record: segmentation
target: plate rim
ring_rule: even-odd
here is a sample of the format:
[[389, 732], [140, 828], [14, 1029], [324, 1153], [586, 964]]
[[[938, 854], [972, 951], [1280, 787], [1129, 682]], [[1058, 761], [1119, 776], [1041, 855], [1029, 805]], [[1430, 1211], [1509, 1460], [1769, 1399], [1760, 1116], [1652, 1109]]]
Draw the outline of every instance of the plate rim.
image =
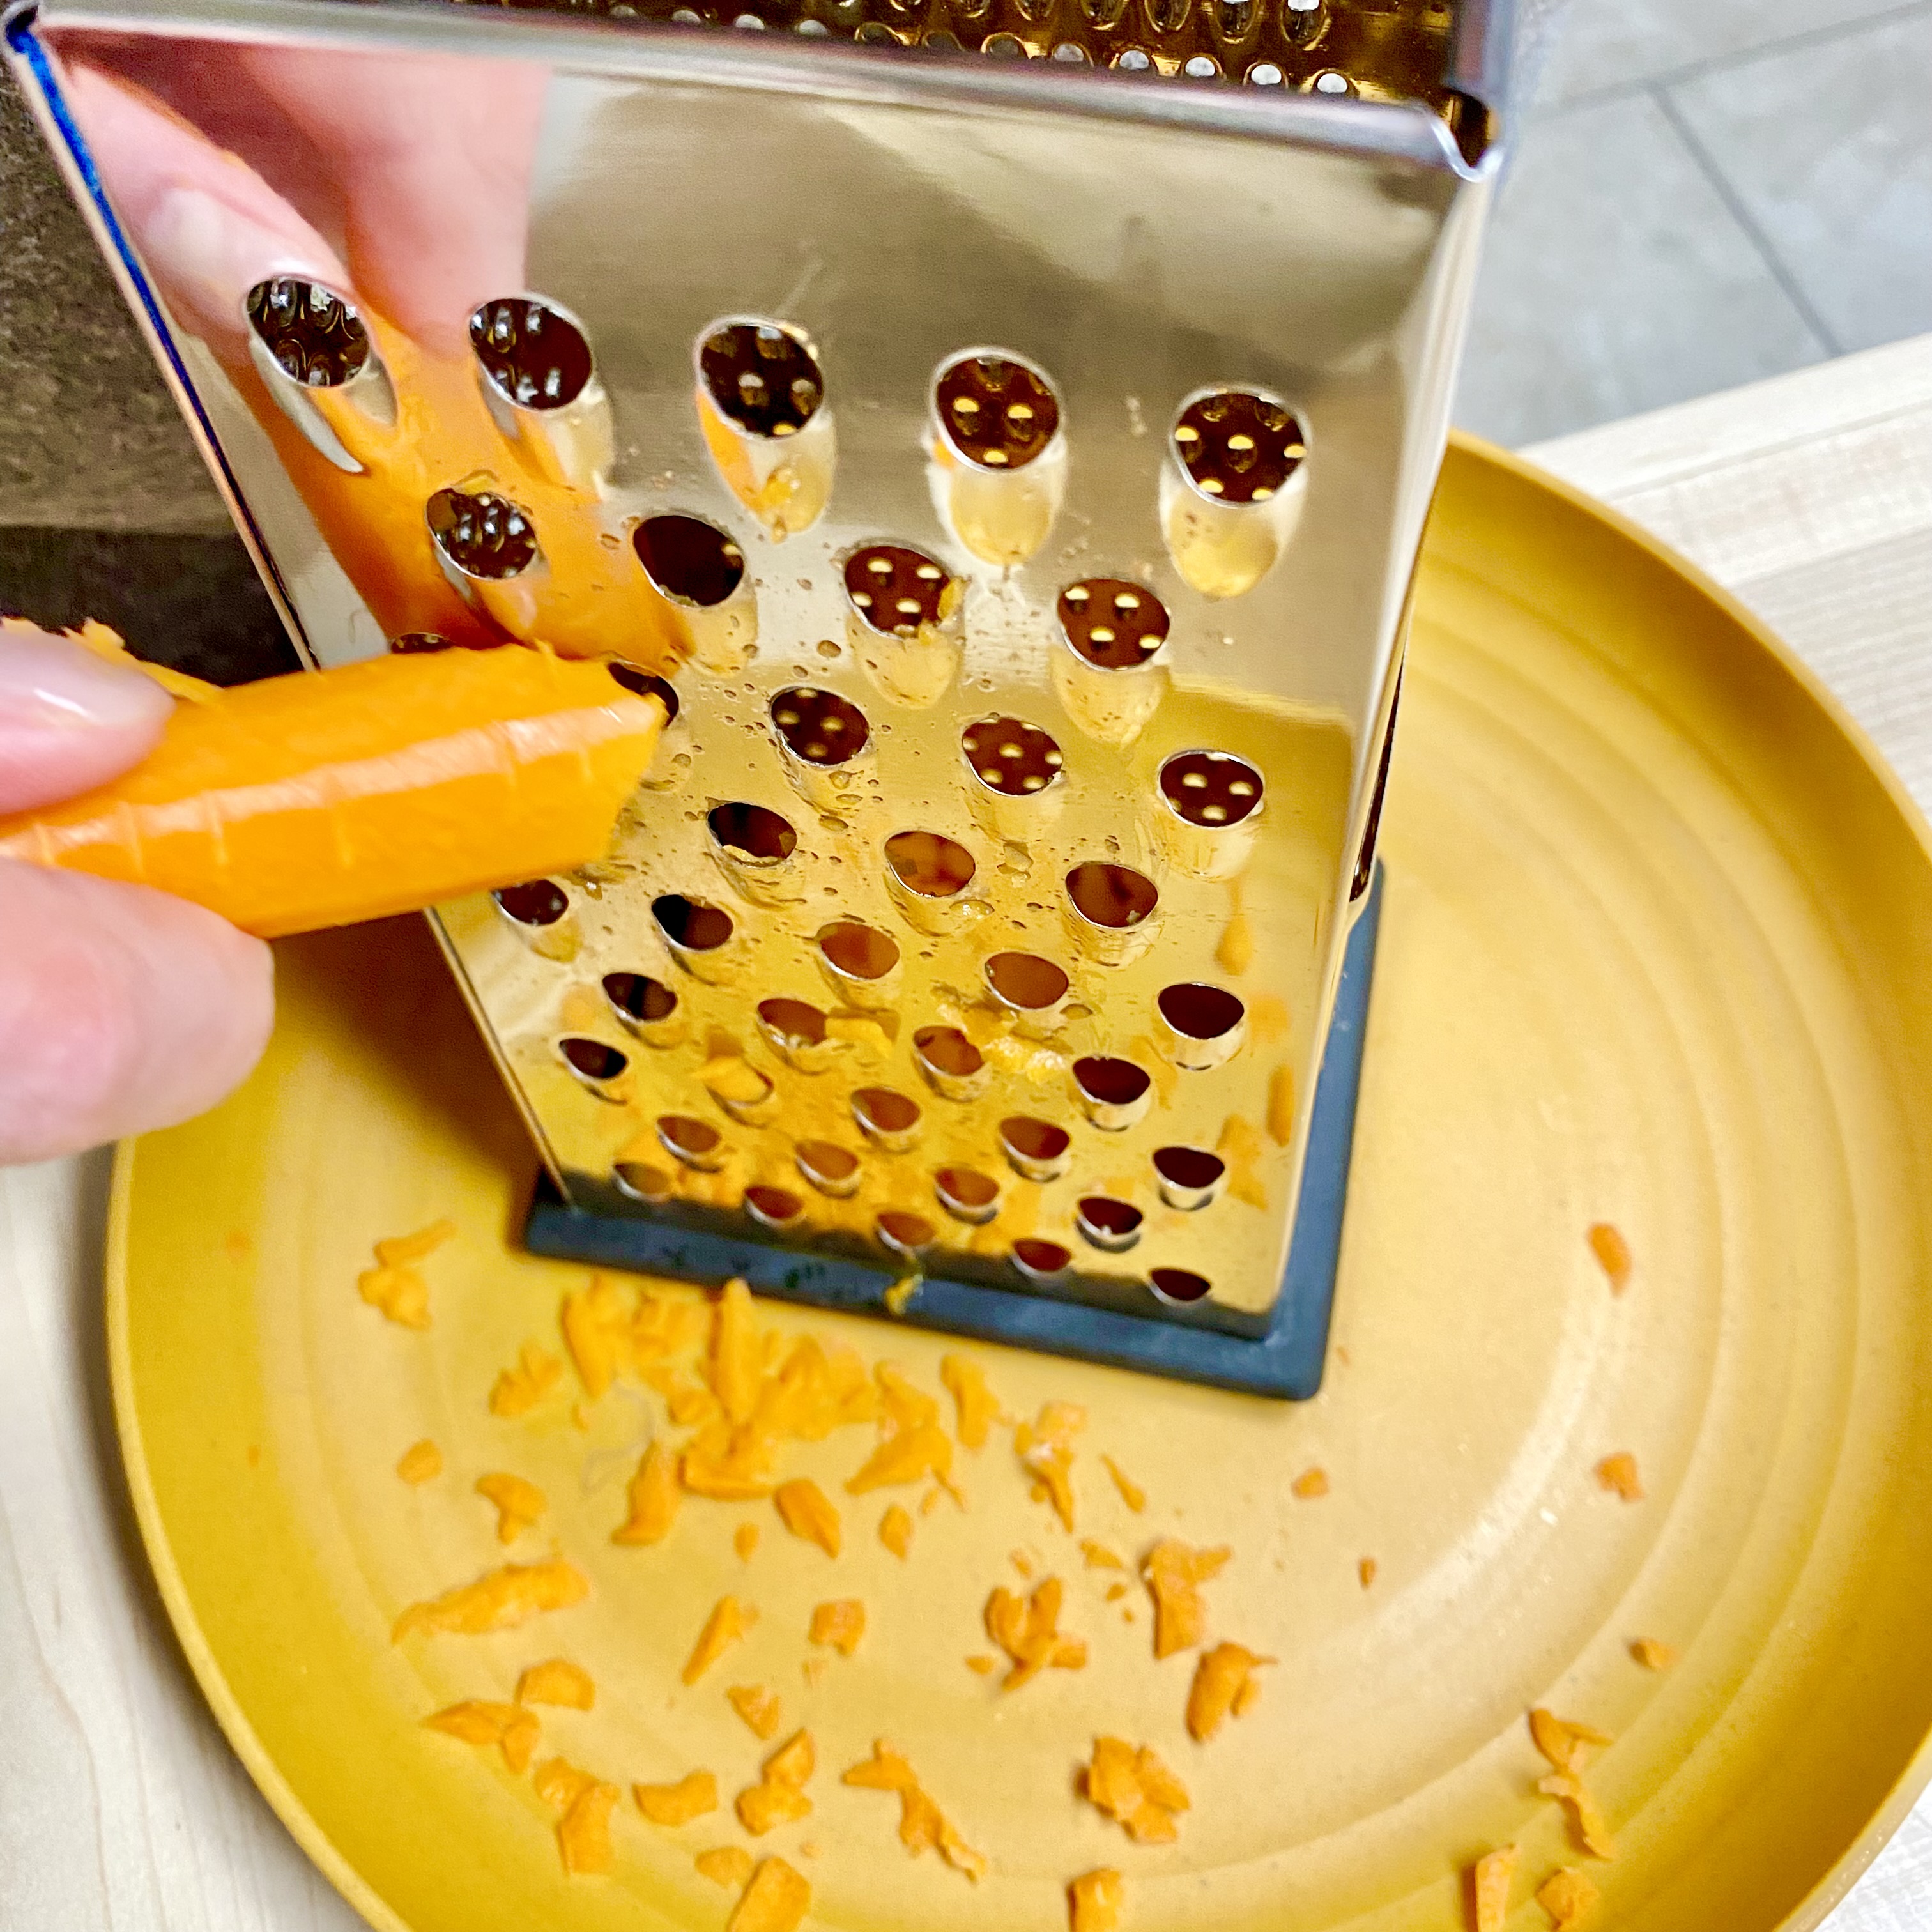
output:
[[[106, 1232], [104, 1313], [110, 1393], [121, 1460], [141, 1541], [174, 1634], [214, 1719], [263, 1798], [302, 1852], [375, 1932], [418, 1932], [380, 1895], [318, 1825], [256, 1732], [214, 1656], [179, 1568], [156, 1496], [137, 1410], [129, 1322], [128, 1241], [140, 1137], [128, 1137], [115, 1146]], [[1527, 458], [1462, 430], [1451, 429], [1443, 458], [1472, 460], [1555, 497], [1632, 544], [1718, 608], [1792, 680], [1846, 742], [1876, 780], [1932, 868], [1932, 823], [1870, 734], [1807, 662], [1758, 615], [1696, 563], [1624, 514]], [[1774, 1930], [1777, 1932], [1814, 1932], [1872, 1867], [1932, 1783], [1932, 1721], [1868, 1822]]]

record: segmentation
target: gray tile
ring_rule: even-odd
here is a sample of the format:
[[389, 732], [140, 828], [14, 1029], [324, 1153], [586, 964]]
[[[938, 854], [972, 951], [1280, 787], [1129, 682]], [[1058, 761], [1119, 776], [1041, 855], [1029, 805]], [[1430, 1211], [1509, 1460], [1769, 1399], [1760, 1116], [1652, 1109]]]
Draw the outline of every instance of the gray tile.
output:
[[1478, 290], [1455, 419], [1480, 433], [1510, 444], [1557, 434], [1819, 361], [1826, 352], [1652, 96], [1640, 93], [1532, 124], [1515, 171], [1499, 196]]
[[1873, 346], [1932, 328], [1932, 14], [1931, 11], [1726, 68], [1669, 91], [1686, 125], [1723, 176], [1789, 278], [1843, 350]]
[[1690, 65], [1754, 51], [1779, 42], [1900, 12], [1902, 0], [1564, 0], [1561, 19], [1555, 26], [1538, 92], [1538, 105], [1544, 108], [1609, 88], [1648, 80]]

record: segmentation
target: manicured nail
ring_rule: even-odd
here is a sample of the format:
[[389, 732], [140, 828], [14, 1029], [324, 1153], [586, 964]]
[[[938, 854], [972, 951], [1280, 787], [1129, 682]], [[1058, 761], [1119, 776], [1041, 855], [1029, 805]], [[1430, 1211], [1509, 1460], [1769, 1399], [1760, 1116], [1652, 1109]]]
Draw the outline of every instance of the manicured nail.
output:
[[88, 729], [119, 731], [152, 729], [167, 718], [173, 701], [153, 679], [135, 668], [111, 662], [80, 644], [36, 631], [0, 631], [0, 722], [10, 734], [24, 731], [66, 732]]
[[287, 239], [232, 206], [200, 189], [181, 185], [166, 190], [155, 203], [139, 237], [148, 264], [172, 299], [232, 330], [241, 327], [248, 290], [263, 280], [280, 274], [332, 280], [330, 272], [292, 254]]

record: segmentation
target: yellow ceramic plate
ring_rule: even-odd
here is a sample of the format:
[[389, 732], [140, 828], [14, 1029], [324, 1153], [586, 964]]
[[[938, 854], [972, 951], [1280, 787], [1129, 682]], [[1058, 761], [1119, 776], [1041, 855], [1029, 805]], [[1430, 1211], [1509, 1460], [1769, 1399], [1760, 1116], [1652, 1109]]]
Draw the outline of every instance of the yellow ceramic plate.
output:
[[[526, 1336], [556, 1350], [560, 1295], [584, 1278], [511, 1246], [531, 1162], [512, 1112], [422, 930], [404, 922], [286, 946], [280, 1030], [260, 1073], [217, 1113], [123, 1152], [110, 1299], [115, 1391], [140, 1520], [179, 1635], [226, 1732], [290, 1829], [384, 1932], [722, 1926], [730, 1901], [693, 1871], [694, 1851], [742, 1838], [726, 1812], [670, 1833], [620, 1814], [612, 1876], [566, 1880], [532, 1783], [419, 1722], [457, 1698], [508, 1696], [524, 1665], [562, 1654], [597, 1677], [596, 1710], [545, 1713], [544, 1747], [625, 1785], [711, 1768], [730, 1800], [766, 1750], [726, 1708], [727, 1684], [770, 1684], [818, 1741], [814, 1816], [763, 1842], [809, 1874], [823, 1927], [1054, 1928], [1066, 1879], [1102, 1864], [1127, 1874], [1130, 1932], [1210, 1927], [1443, 1932], [1462, 1923], [1460, 1868], [1492, 1846], [1517, 1844], [1520, 1926], [1546, 1923], [1528, 1892], [1561, 1863], [1588, 1868], [1605, 1932], [1814, 1925], [1924, 1784], [1932, 1714], [1932, 1305], [1927, 1250], [1932, 1206], [1932, 874], [1922, 824], [1837, 709], [1738, 610], [1617, 521], [1503, 457], [1454, 449], [1430, 538], [1388, 827], [1388, 886], [1331, 1372], [1318, 1401], [1287, 1408], [988, 1349], [977, 1352], [1013, 1413], [1067, 1397], [1091, 1412], [1076, 1471], [1082, 1532], [1131, 1555], [1162, 1532], [1235, 1551], [1209, 1595], [1215, 1632], [1275, 1656], [1258, 1707], [1202, 1747], [1181, 1726], [1192, 1659], [1152, 1660], [1148, 1612], [1030, 1500], [1004, 1435], [960, 1464], [970, 1508], [922, 1514], [903, 1564], [872, 1533], [886, 1498], [843, 1496], [868, 1438], [847, 1432], [796, 1456], [844, 1505], [847, 1551], [836, 1562], [784, 1533], [769, 1504], [687, 1504], [674, 1536], [650, 1550], [608, 1541], [656, 1401], [619, 1390], [574, 1418], [568, 1386], [516, 1422], [491, 1416], [485, 1394]], [[510, 1553], [566, 1552], [592, 1579], [590, 1600], [505, 1634], [389, 1642], [398, 1610], [500, 1560], [476, 1476], [499, 1469], [536, 1481], [550, 1513]], [[964, 1664], [1013, 1550], [1067, 1581], [1064, 1626], [1088, 1637], [1093, 1660], [1004, 1696]], [[1137, 1847], [1075, 1796], [1072, 1772], [1098, 1731], [1152, 1744], [1192, 1792], [1176, 1846]], [[1540, 1702], [1612, 1735], [1590, 1774], [1618, 1845], [1612, 1864], [1583, 1858], [1537, 1780], [1523, 1713]], [[880, 1735], [893, 1738], [994, 1872], [981, 1886], [898, 1846], [894, 1801], [836, 1781]], [[428, 1263], [434, 1328], [392, 1326], [356, 1295], [372, 1240], [446, 1214], [461, 1232]], [[677, 1675], [709, 1604], [730, 1588], [763, 1612], [757, 1631], [694, 1689]], [[936, 1386], [936, 1338], [773, 1310], [776, 1326], [832, 1334]], [[865, 1646], [806, 1682], [809, 1606], [850, 1594], [868, 1607]], [[1616, 1298], [1585, 1242], [1600, 1220], [1628, 1236], [1635, 1273]], [[392, 1473], [400, 1452], [430, 1436], [447, 1468], [420, 1490]], [[1614, 1451], [1635, 1456], [1645, 1498], [1619, 1501], [1592, 1473]], [[1136, 1517], [1100, 1471], [1106, 1450], [1150, 1492]], [[1630, 1654], [1642, 1636], [1681, 1653], [1660, 1675]], [[1298, 1500], [1292, 1480], [1319, 1466], [1330, 1493]], [[730, 1544], [741, 1520], [763, 1528], [748, 1562]]]

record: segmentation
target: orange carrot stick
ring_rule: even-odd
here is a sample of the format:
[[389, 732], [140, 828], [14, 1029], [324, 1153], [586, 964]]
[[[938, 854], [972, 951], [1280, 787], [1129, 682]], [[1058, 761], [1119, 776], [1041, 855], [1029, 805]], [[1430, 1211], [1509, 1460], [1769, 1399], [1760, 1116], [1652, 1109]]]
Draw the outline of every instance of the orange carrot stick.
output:
[[[149, 884], [201, 904], [263, 938], [364, 920], [584, 865], [607, 851], [616, 814], [644, 773], [664, 718], [660, 704], [620, 686], [601, 661], [563, 661], [541, 650], [510, 647], [384, 658], [221, 690], [170, 675], [160, 680], [182, 698], [156, 751], [116, 782], [58, 805], [0, 818], [0, 856]], [[80, 642], [115, 652], [112, 634], [92, 625]]]

